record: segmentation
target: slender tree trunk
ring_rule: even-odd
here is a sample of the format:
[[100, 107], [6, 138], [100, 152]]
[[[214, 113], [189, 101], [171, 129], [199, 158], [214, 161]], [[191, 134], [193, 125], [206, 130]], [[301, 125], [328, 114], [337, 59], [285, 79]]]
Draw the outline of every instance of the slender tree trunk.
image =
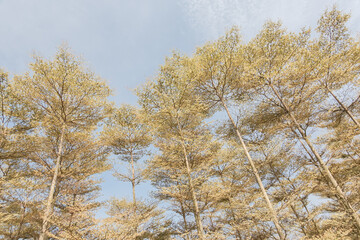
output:
[[182, 146], [185, 160], [187, 172], [187, 175], [190, 187], [190, 191], [192, 196], [194, 207], [194, 211], [195, 219], [197, 227], [197, 231], [199, 236], [199, 239], [203, 240], [205, 239], [204, 234], [204, 232], [200, 215], [197, 198], [196, 197], [195, 191], [191, 175], [191, 169], [188, 158], [186, 149], [184, 144], [182, 141]]
[[302, 138], [307, 144], [313, 154], [314, 154], [315, 158], [324, 172], [325, 175], [328, 179], [334, 188], [344, 206], [352, 217], [354, 221], [355, 226], [357, 227], [358, 231], [360, 231], [360, 219], [358, 215], [346, 197], [344, 193], [340, 187], [325, 163], [318, 152], [316, 150], [314, 146], [307, 136], [303, 129], [301, 127], [292, 113], [285, 102], [283, 101], [278, 92], [271, 83], [269, 85], [273, 91], [291, 119], [296, 128], [299, 132]]
[[[305, 150], [313, 162], [315, 163], [316, 161], [309, 151], [308, 150], [305, 145], [301, 140], [302, 139], [298, 139], [302, 146]], [[318, 233], [319, 235], [320, 231], [314, 219], [311, 219], [312, 222], [314, 226], [317, 233]], [[303, 205], [309, 217], [310, 213], [310, 212], [307, 207], [303, 200], [300, 201]], [[316, 167], [319, 171], [322, 176], [326, 179], [325, 175], [324, 175], [322, 170], [316, 163]], [[292, 131], [296, 134], [297, 138], [298, 136], [297, 132], [292, 129]], [[330, 185], [326, 180], [327, 185], [330, 186]]]
[[179, 132], [181, 139], [181, 144], [183, 151], [186, 166], [187, 174], [188, 179], [193, 202], [194, 206], [194, 212], [197, 229], [198, 235], [200, 240], [205, 240], [204, 232], [200, 215], [200, 213], [196, 196], [191, 174], [191, 169], [188, 158], [183, 136], [182, 134], [182, 130], [180, 126], [179, 120], [177, 118], [177, 124]]
[[326, 83], [325, 86], [326, 89], [338, 103], [343, 109], [355, 124], [358, 128], [359, 129], [360, 129], [360, 125], [359, 123], [353, 115], [346, 106], [342, 103], [328, 86]]
[[47, 202], [46, 207], [43, 218], [42, 228], [39, 240], [46, 240], [47, 238], [47, 233], [48, 222], [53, 209], [52, 209], [54, 197], [55, 189], [57, 184], [57, 180], [61, 164], [61, 160], [64, 141], [65, 130], [65, 126], [64, 124], [61, 131], [61, 135], [58, 150], [56, 163], [54, 171], [53, 177]]
[[226, 104], [222, 98], [220, 98], [220, 100], [227, 113], [227, 114], [235, 129], [238, 137], [245, 152], [247, 158], [251, 166], [254, 175], [264, 197], [271, 215], [272, 219], [273, 222], [277, 230], [277, 232], [281, 240], [282, 240], [286, 239], [283, 231], [280, 225], [275, 211], [266, 191], [262, 183], [261, 179], [254, 162], [251, 157], [249, 153], [241, 135], [235, 122], [232, 117]]
[[[136, 182], [135, 181], [135, 169], [134, 164], [133, 153], [131, 150], [130, 154], [131, 160], [131, 165], [132, 177], [131, 181], [132, 187], [133, 203], [133, 207], [134, 215], [137, 216], [136, 210], [137, 210], [136, 196], [135, 191]], [[136, 235], [138, 232], [138, 224], [135, 224], [134, 230]]]
[[136, 211], [137, 206], [136, 199], [135, 188], [136, 184], [135, 179], [136, 181], [135, 176], [135, 169], [133, 156], [133, 152], [131, 150], [130, 154], [131, 158], [131, 162], [132, 176], [131, 182], [132, 184], [132, 190], [133, 200], [134, 210]]

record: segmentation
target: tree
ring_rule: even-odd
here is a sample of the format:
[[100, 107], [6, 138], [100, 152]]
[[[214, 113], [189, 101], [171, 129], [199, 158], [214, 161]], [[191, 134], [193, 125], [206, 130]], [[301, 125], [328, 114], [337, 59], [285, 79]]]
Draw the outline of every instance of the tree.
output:
[[136, 209], [134, 210], [133, 202], [129, 202], [124, 199], [120, 200], [116, 199], [111, 199], [108, 203], [108, 213], [109, 217], [104, 219], [99, 230], [99, 238], [109, 240], [138, 240], [142, 239], [161, 240], [165, 240], [170, 239], [171, 232], [169, 226], [169, 222], [165, 220], [165, 216], [163, 215], [163, 211], [157, 209], [157, 205], [153, 203], [147, 203], [140, 201], [137, 202]]
[[239, 99], [246, 97], [246, 87], [242, 89], [238, 88], [235, 90], [239, 91], [234, 95], [234, 90], [235, 82], [237, 81], [238, 86], [244, 87], [246, 85], [238, 82], [244, 81], [242, 76], [244, 71], [243, 62], [241, 58], [243, 49], [240, 43], [240, 38], [237, 30], [234, 29], [221, 38], [217, 42], [210, 44], [198, 49], [195, 58], [198, 58], [198, 74], [197, 78], [199, 83], [197, 88], [204, 101], [216, 108], [223, 108], [226, 112], [229, 119], [235, 131], [241, 146], [245, 153], [246, 157], [250, 164], [253, 173], [259, 186], [263, 196], [266, 202], [274, 224], [281, 239], [285, 239], [285, 236], [281, 227], [275, 210], [270, 200], [254, 162], [244, 141], [236, 122], [230, 113], [229, 102], [234, 99], [234, 96]]
[[[327, 129], [327, 134], [321, 139], [321, 143], [326, 145], [333, 159], [329, 165], [329, 169], [346, 195], [355, 212], [359, 211], [358, 202], [354, 199], [358, 199], [358, 192], [357, 187], [359, 183], [356, 173], [358, 166], [357, 160], [359, 127], [358, 98], [359, 100], [358, 69], [360, 56], [359, 45], [359, 41], [351, 37], [347, 29], [346, 24], [350, 16], [340, 12], [335, 6], [332, 10], [327, 10], [319, 20], [317, 30], [320, 36], [316, 40], [314, 44], [317, 51], [314, 51], [314, 57], [318, 62], [317, 70], [320, 74], [317, 80], [322, 87], [321, 89], [326, 97], [325, 105], [323, 103], [323, 127]], [[331, 204], [324, 206], [324, 210], [331, 213], [333, 219], [325, 224], [326, 228], [335, 228], [339, 230], [349, 231], [354, 234], [359, 234], [359, 228], [354, 230], [351, 217], [351, 213], [345, 207], [345, 215], [343, 204], [337, 200], [338, 196], [327, 189], [325, 183], [321, 194], [324, 196], [331, 196], [335, 201]]]
[[326, 180], [335, 191], [341, 203], [349, 214], [352, 216], [355, 226], [359, 227], [359, 217], [319, 152], [316, 148], [307, 132], [311, 126], [315, 128], [320, 104], [324, 98], [317, 90], [319, 86], [314, 84], [311, 79], [316, 76], [316, 71], [313, 71], [314, 67], [310, 59], [306, 58], [307, 54], [308, 32], [305, 31], [299, 34], [287, 34], [285, 30], [281, 28], [280, 24], [268, 22], [265, 26], [261, 33], [250, 43], [247, 55], [249, 67], [249, 80], [260, 86], [258, 89], [259, 95], [262, 94], [264, 100], [259, 112], [265, 111], [268, 114], [271, 110], [274, 121], [280, 122], [289, 129], [294, 129], [295, 136], [304, 141], [306, 146], [309, 150], [310, 155], [314, 158]]
[[102, 138], [106, 145], [111, 148], [115, 155], [118, 155], [122, 161], [128, 162], [130, 164], [131, 174], [129, 175], [116, 172], [115, 176], [122, 180], [131, 182], [133, 198], [134, 210], [136, 210], [136, 198], [135, 187], [143, 180], [140, 172], [136, 172], [135, 163], [146, 154], [146, 150], [151, 142], [151, 138], [149, 134], [149, 127], [142, 123], [141, 122], [141, 117], [139, 111], [135, 108], [129, 105], [124, 105], [115, 110], [113, 114], [109, 119], [107, 125], [104, 130]]
[[[14, 83], [19, 95], [38, 113], [39, 131], [44, 138], [47, 145], [46, 149], [45, 158], [50, 172], [48, 173], [52, 179], [44, 212], [40, 240], [46, 239], [49, 221], [50, 222], [55, 202], [54, 197], [60, 192], [58, 182], [62, 174], [61, 169], [62, 165], [71, 159], [64, 159], [64, 153], [71, 155], [71, 144], [75, 135], [87, 136], [91, 136], [91, 132], [95, 130], [98, 123], [105, 117], [107, 106], [106, 99], [110, 92], [105, 83], [99, 78], [89, 71], [85, 70], [80, 60], [73, 56], [66, 47], [61, 47], [53, 60], [46, 60], [40, 57], [35, 57], [35, 62], [30, 65], [33, 74], [26, 74], [15, 79]], [[80, 159], [76, 158], [72, 159], [75, 162]]]
[[[178, 194], [178, 192], [172, 192], [177, 189], [186, 189], [189, 195], [192, 204], [191, 208], [195, 218], [197, 233], [200, 239], [205, 239], [205, 233], [200, 210], [201, 208], [199, 199], [202, 194], [200, 191], [202, 185], [210, 178], [209, 169], [219, 147], [217, 143], [212, 138], [211, 133], [203, 121], [208, 115], [208, 107], [199, 101], [200, 99], [194, 95], [194, 84], [190, 60], [184, 57], [174, 54], [172, 58], [168, 58], [164, 66], [162, 66], [156, 81], [149, 83], [138, 92], [140, 103], [154, 135], [155, 141], [155, 146], [161, 151], [149, 162], [149, 166], [151, 174], [150, 179], [156, 183], [159, 187], [161, 192], [173, 199], [179, 199], [173, 195]], [[180, 204], [184, 204], [183, 200]]]
[[[228, 138], [224, 143], [224, 147], [219, 155], [218, 162], [213, 170], [215, 178], [211, 184], [211, 197], [215, 202], [215, 206], [217, 213], [214, 225], [219, 227], [218, 231], [223, 233], [225, 239], [229, 239], [266, 238], [270, 237], [273, 233], [271, 226], [271, 216], [268, 212], [267, 205], [262, 199], [262, 194], [259, 189], [250, 167], [249, 167], [242, 149], [239, 149], [236, 135]], [[223, 126], [220, 131], [224, 131]], [[229, 129], [233, 130], [232, 125]]]
[[32, 236], [36, 227], [35, 223], [29, 224], [37, 215], [35, 208], [37, 202], [36, 195], [37, 191], [36, 182], [32, 178], [29, 164], [24, 160], [35, 148], [33, 143], [37, 141], [29, 135], [35, 125], [32, 119], [33, 112], [26, 105], [16, 94], [8, 78], [8, 74], [0, 69], [0, 102], [1, 106], [0, 121], [0, 179], [0, 207], [1, 205], [0, 216], [1, 220], [0, 227], [0, 236], [9, 239], [15, 239]]
[[334, 6], [331, 11], [326, 10], [319, 20], [317, 30], [320, 35], [318, 40], [314, 44], [313, 58], [316, 59], [316, 70], [320, 73], [317, 79], [322, 87], [340, 107], [342, 111], [339, 111], [338, 116], [334, 118], [339, 121], [342, 117], [341, 116], [345, 114], [348, 116], [358, 129], [360, 129], [360, 124], [354, 115], [351, 111], [359, 98], [359, 94], [355, 93], [355, 100], [349, 104], [350, 108], [346, 106], [346, 102], [342, 101], [337, 95], [335, 91], [343, 88], [347, 85], [352, 85], [353, 88], [357, 88], [356, 84], [358, 72], [358, 63], [360, 56], [359, 43], [349, 36], [349, 33], [346, 24], [350, 16], [349, 14], [343, 14]]
[[[138, 227], [154, 217], [150, 214], [149, 216], [145, 216], [144, 209], [138, 211], [137, 207], [136, 192], [135, 188], [144, 178], [141, 170], [136, 167], [136, 163], [147, 153], [146, 150], [151, 142], [151, 138], [149, 134], [149, 127], [141, 122], [141, 116], [139, 110], [129, 105], [124, 105], [119, 108], [114, 110], [113, 114], [108, 120], [106, 125], [102, 133], [102, 137], [103, 141], [112, 151], [116, 155], [123, 161], [129, 164], [130, 173], [128, 174], [121, 171], [117, 171], [113, 174], [120, 180], [130, 182], [132, 186], [133, 206], [132, 210], [133, 212], [127, 220], [133, 222], [130, 224], [122, 222], [121, 224], [121, 229], [116, 230], [118, 233], [123, 232], [122, 228], [127, 229], [129, 235], [128, 238], [135, 239], [143, 233], [138, 232]], [[114, 210], [110, 210], [111, 215], [112, 217], [108, 219], [108, 222], [119, 222], [115, 219], [126, 213], [121, 213], [122, 210], [128, 214], [128, 203], [124, 200], [120, 201], [115, 199], [109, 203], [111, 209], [118, 209], [118, 213], [115, 213]], [[141, 203], [143, 208], [149, 207], [145, 203]], [[137, 218], [137, 215], [145, 217], [145, 219]], [[149, 208], [153, 208], [150, 205]], [[153, 213], [152, 210], [149, 212]]]

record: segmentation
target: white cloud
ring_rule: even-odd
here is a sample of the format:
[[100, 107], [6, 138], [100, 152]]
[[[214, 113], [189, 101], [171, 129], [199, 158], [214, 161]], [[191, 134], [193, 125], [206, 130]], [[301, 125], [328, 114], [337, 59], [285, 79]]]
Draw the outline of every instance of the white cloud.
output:
[[[259, 30], [266, 20], [281, 20], [286, 27], [295, 31], [305, 26], [315, 26], [318, 19], [325, 9], [331, 8], [334, 3], [341, 9], [348, 12], [360, 5], [358, 0], [353, 0], [343, 1], [337, 0], [285, 0], [181, 0], [183, 10], [188, 17], [189, 23], [199, 34], [203, 39], [213, 39], [224, 33], [224, 31], [234, 25], [239, 25], [246, 40], [253, 37]], [[352, 11], [353, 20], [359, 18], [359, 13]], [[352, 27], [355, 28], [360, 29], [356, 26]]]

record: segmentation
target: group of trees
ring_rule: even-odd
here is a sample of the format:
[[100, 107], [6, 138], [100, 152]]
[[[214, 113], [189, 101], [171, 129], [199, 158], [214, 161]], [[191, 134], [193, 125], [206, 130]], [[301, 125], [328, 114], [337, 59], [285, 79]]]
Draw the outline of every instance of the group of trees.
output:
[[[235, 28], [222, 37], [201, 47], [190, 57], [175, 53], [164, 62], [155, 78], [138, 89], [139, 107], [124, 105], [118, 108], [111, 106], [107, 100], [110, 90], [103, 81], [84, 67], [64, 46], [51, 61], [36, 57], [29, 73], [9, 79], [7, 73], [1, 71], [0, 96], [1, 103], [0, 200], [0, 237], [4, 239], [125, 239], [301, 239], [357, 239], [360, 235], [360, 151], [359, 147], [360, 89], [360, 41], [350, 36], [346, 26], [349, 16], [334, 8], [325, 12], [319, 21], [315, 36], [308, 28], [296, 33], [287, 31], [280, 23], [268, 22], [255, 38], [246, 43], [241, 41], [239, 31]], [[107, 159], [111, 153], [124, 163], [120, 171], [114, 171], [114, 176], [132, 185], [132, 200], [114, 198], [106, 202], [108, 218], [100, 219], [94, 218], [94, 212], [100, 205], [96, 199], [100, 191], [96, 175], [111, 168]], [[137, 196], [136, 186], [145, 180], [150, 181], [155, 188], [150, 201], [140, 200]]]

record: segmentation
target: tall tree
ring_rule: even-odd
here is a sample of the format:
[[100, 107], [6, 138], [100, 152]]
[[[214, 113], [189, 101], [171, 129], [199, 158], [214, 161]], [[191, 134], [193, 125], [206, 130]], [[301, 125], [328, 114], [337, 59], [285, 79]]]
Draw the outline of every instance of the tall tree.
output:
[[30, 220], [37, 217], [34, 207], [36, 204], [36, 182], [31, 175], [32, 173], [28, 163], [25, 159], [35, 148], [33, 143], [37, 141], [29, 135], [35, 125], [32, 120], [33, 111], [16, 95], [6, 72], [0, 70], [0, 152], [0, 218], [2, 219], [0, 225], [0, 236], [10, 239], [26, 238], [32, 236], [36, 227], [36, 223]]
[[[314, 43], [314, 48], [313, 55], [318, 64], [316, 68], [319, 73], [319, 77], [317, 79], [326, 98], [322, 106], [323, 112], [322, 118], [323, 124], [328, 133], [321, 139], [321, 143], [326, 145], [332, 159], [329, 165], [329, 169], [346, 195], [355, 212], [359, 212], [358, 202], [357, 204], [358, 192], [357, 187], [359, 183], [356, 172], [359, 167], [358, 160], [358, 139], [360, 127], [359, 122], [359, 93], [358, 74], [360, 55], [359, 41], [351, 36], [346, 25], [350, 16], [341, 12], [335, 7], [326, 11], [319, 20], [317, 29], [319, 36]], [[323, 196], [331, 196], [334, 200], [332, 204], [324, 205], [324, 210], [331, 213], [331, 220], [324, 224], [324, 228], [333, 228], [349, 230], [355, 234], [350, 213], [344, 214], [344, 207], [342, 203], [337, 200], [338, 196], [330, 191], [324, 182], [320, 194]]]
[[[234, 29], [214, 43], [210, 44], [198, 49], [196, 58], [198, 59], [198, 74], [197, 78], [199, 82], [198, 88], [200, 93], [205, 101], [217, 108], [223, 108], [226, 112], [229, 119], [235, 131], [241, 146], [245, 153], [246, 157], [250, 164], [253, 173], [259, 186], [263, 196], [266, 202], [274, 224], [280, 239], [285, 239], [284, 233], [281, 227], [275, 210], [262, 181], [261, 177], [249, 152], [248, 148], [238, 127], [236, 122], [230, 112], [231, 111], [229, 107], [234, 96], [243, 98], [246, 94], [246, 89], [237, 89], [239, 92], [235, 95], [233, 90], [236, 80], [239, 87], [245, 85], [238, 82], [243, 80], [242, 76], [244, 71], [244, 68], [241, 57], [243, 50], [238, 32], [238, 30]], [[240, 92], [244, 94], [241, 96]]]
[[[133, 206], [132, 209], [133, 213], [131, 213], [128, 220], [132, 222], [131, 224], [122, 223], [122, 228], [127, 229], [127, 234], [130, 234], [128, 238], [134, 239], [143, 234], [144, 229], [138, 229], [140, 225], [154, 218], [153, 206], [149, 206], [145, 203], [140, 203], [143, 209], [137, 209], [138, 203], [136, 197], [136, 186], [144, 179], [142, 170], [137, 167], [138, 161], [147, 154], [146, 150], [149, 146], [151, 142], [151, 138], [149, 132], [149, 127], [142, 122], [141, 116], [139, 110], [129, 105], [124, 105], [117, 109], [114, 109], [113, 113], [109, 118], [105, 127], [102, 133], [102, 140], [112, 151], [115, 155], [119, 156], [120, 160], [126, 162], [129, 166], [125, 167], [130, 170], [128, 174], [121, 170], [115, 171], [114, 176], [123, 181], [130, 182], [132, 187]], [[128, 204], [125, 200], [120, 201], [115, 199], [110, 202], [110, 209], [118, 209], [117, 213], [113, 210], [108, 212], [112, 214], [108, 221], [115, 221], [121, 216], [117, 215], [127, 214], [130, 210]], [[146, 212], [145, 208], [149, 207], [149, 212]], [[119, 229], [116, 231], [124, 231]], [[138, 214], [139, 218], [136, 217]]]
[[50, 160], [49, 166], [51, 181], [49, 188], [50, 188], [44, 212], [40, 240], [46, 239], [55, 201], [54, 197], [59, 190], [58, 185], [59, 177], [61, 177], [61, 167], [64, 162], [64, 153], [69, 151], [69, 146], [75, 135], [81, 132], [86, 132], [90, 133], [95, 130], [97, 125], [105, 116], [107, 106], [106, 99], [110, 92], [105, 83], [98, 77], [84, 68], [80, 60], [70, 53], [66, 47], [61, 47], [53, 60], [46, 60], [40, 57], [35, 57], [35, 61], [30, 66], [33, 73], [17, 77], [15, 83], [18, 93], [39, 115], [39, 125], [41, 133], [45, 138], [49, 144], [46, 158]]
[[107, 124], [103, 132], [102, 138], [106, 145], [107, 145], [111, 148], [115, 155], [119, 156], [121, 160], [129, 163], [131, 171], [130, 170], [130, 175], [119, 172], [115, 172], [115, 176], [122, 180], [131, 182], [134, 208], [136, 211], [136, 193], [135, 188], [142, 180], [141, 172], [137, 171], [135, 165], [139, 159], [140, 159], [147, 153], [146, 150], [151, 142], [151, 138], [149, 134], [149, 127], [142, 123], [140, 113], [136, 108], [129, 105], [124, 105], [114, 111], [113, 115], [109, 119]]
[[[353, 90], [349, 86], [358, 90], [357, 84], [358, 72], [358, 64], [360, 57], [359, 42], [350, 37], [346, 24], [350, 16], [351, 15], [342, 13], [334, 6], [331, 11], [326, 10], [318, 22], [317, 30], [320, 35], [318, 40], [314, 42], [314, 49], [312, 58], [315, 60], [316, 69], [320, 73], [317, 79], [323, 88], [340, 108], [338, 115], [335, 119], [340, 120], [345, 113], [348, 116], [358, 129], [360, 129], [360, 125], [356, 117], [352, 111], [357, 103], [359, 95], [356, 91], [353, 95]], [[345, 87], [352, 90], [346, 94], [354, 99], [348, 103], [339, 96], [337, 95], [336, 91]]]
[[[197, 230], [197, 234], [200, 239], [205, 239], [205, 233], [200, 210], [201, 208], [199, 199], [201, 195], [199, 191], [203, 183], [209, 179], [209, 168], [213, 159], [217, 152], [218, 144], [213, 140], [210, 132], [202, 121], [208, 116], [207, 106], [200, 102], [194, 93], [193, 71], [188, 58], [174, 54], [172, 58], [168, 58], [164, 66], [162, 66], [156, 81], [148, 83], [143, 89], [139, 90], [140, 103], [143, 108], [150, 125], [152, 127], [155, 139], [155, 146], [161, 151], [150, 162], [151, 171], [153, 172], [153, 180], [160, 183], [160, 190], [171, 194], [173, 190], [178, 189], [179, 185], [185, 185], [190, 197]], [[169, 186], [161, 187], [162, 175], [166, 176], [171, 181]]]
[[324, 98], [317, 90], [319, 86], [315, 84], [310, 80], [316, 75], [311, 60], [307, 61], [306, 54], [307, 41], [309, 34], [305, 31], [299, 34], [289, 34], [282, 28], [280, 24], [268, 22], [265, 26], [261, 33], [250, 43], [247, 55], [249, 67], [249, 81], [254, 81], [254, 86], [258, 84], [259, 93], [263, 96], [264, 104], [259, 112], [267, 108], [267, 113], [273, 111], [272, 115], [276, 121], [284, 123], [289, 129], [293, 128], [300, 139], [305, 142], [306, 147], [309, 148], [309, 152], [316, 161], [322, 174], [324, 175], [330, 185], [335, 191], [340, 201], [348, 213], [352, 216], [355, 227], [360, 228], [360, 219], [347, 197], [330, 171], [328, 166], [319, 152], [317, 148], [308, 134], [309, 127], [316, 127], [318, 106]]

